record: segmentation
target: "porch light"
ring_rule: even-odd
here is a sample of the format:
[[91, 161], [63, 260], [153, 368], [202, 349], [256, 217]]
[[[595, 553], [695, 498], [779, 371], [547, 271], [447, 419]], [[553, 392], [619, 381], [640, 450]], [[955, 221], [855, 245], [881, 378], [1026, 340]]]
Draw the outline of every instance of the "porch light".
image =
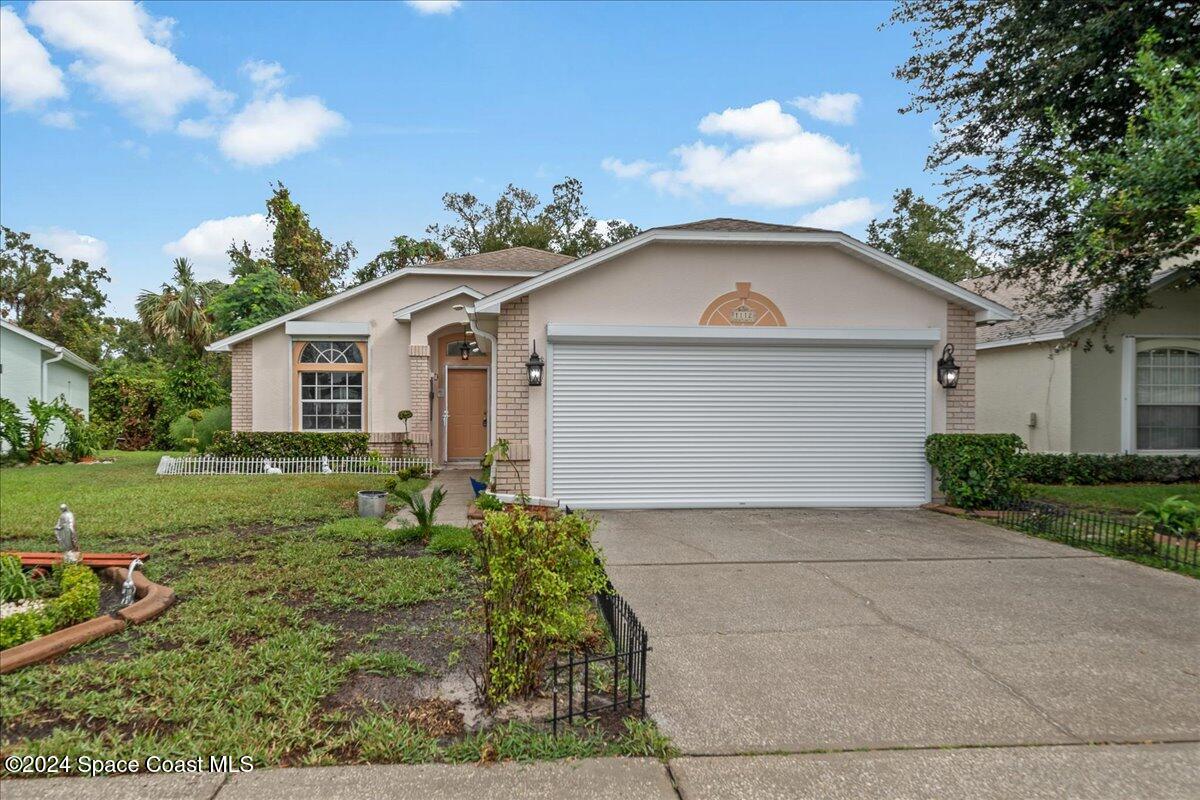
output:
[[944, 348], [942, 356], [937, 363], [937, 379], [942, 386], [948, 389], [956, 387], [959, 375], [959, 368], [953, 358], [954, 346], [949, 342]]
[[536, 341], [532, 342], [532, 352], [526, 363], [528, 374], [528, 382], [530, 386], [538, 386], [542, 385], [545, 362], [538, 354], [536, 350]]
[[465, 361], [470, 360], [471, 351], [471, 347], [465, 340], [459, 345], [460, 358]]

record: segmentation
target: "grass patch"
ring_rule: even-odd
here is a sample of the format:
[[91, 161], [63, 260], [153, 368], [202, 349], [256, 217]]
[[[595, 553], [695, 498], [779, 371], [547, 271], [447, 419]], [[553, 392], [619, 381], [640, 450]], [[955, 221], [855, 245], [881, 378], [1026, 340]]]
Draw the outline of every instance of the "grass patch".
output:
[[1031, 484], [1031, 499], [1088, 509], [1137, 513], [1146, 503], [1157, 503], [1176, 494], [1194, 503], [1200, 503], [1200, 483], [1153, 484], [1144, 483], [1140, 484], [1114, 484], [1087, 486]]
[[403, 654], [390, 651], [377, 651], [351, 654], [344, 663], [348, 668], [372, 674], [395, 677], [425, 673], [426, 669], [423, 665]]
[[429, 552], [441, 554], [453, 554], [468, 555], [475, 552], [476, 544], [473, 533], [469, 529], [448, 525], [436, 525], [433, 530], [427, 549]]

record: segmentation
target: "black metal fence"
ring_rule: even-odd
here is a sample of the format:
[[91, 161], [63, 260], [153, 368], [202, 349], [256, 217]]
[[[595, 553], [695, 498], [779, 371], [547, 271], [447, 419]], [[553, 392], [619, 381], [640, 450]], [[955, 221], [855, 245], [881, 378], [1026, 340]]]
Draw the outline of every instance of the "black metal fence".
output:
[[1007, 527], [1060, 541], [1074, 546], [1138, 556], [1170, 566], [1200, 567], [1200, 539], [1180, 535], [1156, 526], [1143, 519], [1109, 513], [1087, 511], [1041, 502], [1022, 502], [1001, 511], [1000, 522]]
[[595, 595], [594, 600], [607, 625], [611, 641], [611, 651], [588, 654], [568, 653], [565, 659], [558, 657], [552, 667], [553, 714], [550, 720], [554, 734], [558, 735], [559, 723], [573, 724], [577, 718], [586, 719], [603, 711], [623, 709], [644, 718], [647, 698], [646, 685], [647, 656], [650, 650], [647, 633], [630, 606], [621, 596], [611, 591]]

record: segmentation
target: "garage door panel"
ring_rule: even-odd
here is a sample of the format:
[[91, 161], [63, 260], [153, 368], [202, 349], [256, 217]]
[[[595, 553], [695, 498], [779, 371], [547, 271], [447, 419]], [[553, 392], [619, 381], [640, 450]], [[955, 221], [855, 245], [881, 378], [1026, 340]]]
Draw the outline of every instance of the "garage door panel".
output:
[[928, 427], [927, 351], [919, 348], [704, 345], [659, 345], [555, 344], [551, 353], [550, 490], [567, 503], [587, 507], [678, 507], [756, 505], [914, 505], [928, 500], [928, 469], [922, 452]]

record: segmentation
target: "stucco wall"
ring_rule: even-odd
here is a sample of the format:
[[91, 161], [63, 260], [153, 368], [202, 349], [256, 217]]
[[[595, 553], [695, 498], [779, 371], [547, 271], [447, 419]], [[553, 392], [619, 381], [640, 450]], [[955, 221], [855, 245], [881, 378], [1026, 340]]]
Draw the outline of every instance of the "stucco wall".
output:
[[[530, 294], [529, 333], [544, 354], [547, 323], [697, 325], [702, 313], [715, 298], [733, 290], [735, 282], [751, 281], [753, 290], [775, 301], [790, 327], [937, 328], [946, 336], [947, 300], [830, 247], [807, 245], [691, 245], [658, 243], [647, 246]], [[529, 406], [530, 473], [532, 495], [545, 493], [545, 388], [530, 389]], [[931, 368], [929, 377], [934, 431], [945, 430], [945, 391], [937, 384]]]
[[[976, 431], [983, 433], [1015, 433], [1022, 436], [1031, 451], [1040, 452], [1065, 452], [1071, 450], [1071, 370], [1072, 350], [1057, 348], [1055, 342], [978, 350], [977, 358]], [[1029, 427], [1030, 413], [1037, 414], [1037, 427]]]
[[1169, 287], [1155, 293], [1151, 298], [1155, 306], [1134, 317], [1119, 318], [1110, 325], [1105, 335], [1113, 352], [1106, 351], [1100, 331], [1090, 331], [1094, 344], [1089, 352], [1077, 346], [1072, 357], [1071, 444], [1076, 452], [1119, 452], [1121, 444], [1121, 343], [1124, 336], [1160, 335], [1200, 337], [1200, 291], [1195, 289], [1185, 292]]
[[[462, 299], [442, 303], [410, 322], [397, 322], [392, 315], [399, 309], [464, 284], [486, 294], [494, 292], [516, 282], [520, 278], [475, 276], [462, 273], [453, 275], [415, 275], [398, 279], [382, 286], [299, 318], [303, 321], [365, 322], [370, 324], [367, 365], [367, 429], [372, 432], [398, 432], [404, 429], [396, 416], [398, 411], [411, 406], [409, 363], [410, 328], [416, 325], [414, 343], [425, 344], [431, 325], [465, 320], [465, 313], [452, 311], [451, 306]], [[253, 338], [253, 430], [292, 430], [292, 385], [291, 341], [282, 325]]]

